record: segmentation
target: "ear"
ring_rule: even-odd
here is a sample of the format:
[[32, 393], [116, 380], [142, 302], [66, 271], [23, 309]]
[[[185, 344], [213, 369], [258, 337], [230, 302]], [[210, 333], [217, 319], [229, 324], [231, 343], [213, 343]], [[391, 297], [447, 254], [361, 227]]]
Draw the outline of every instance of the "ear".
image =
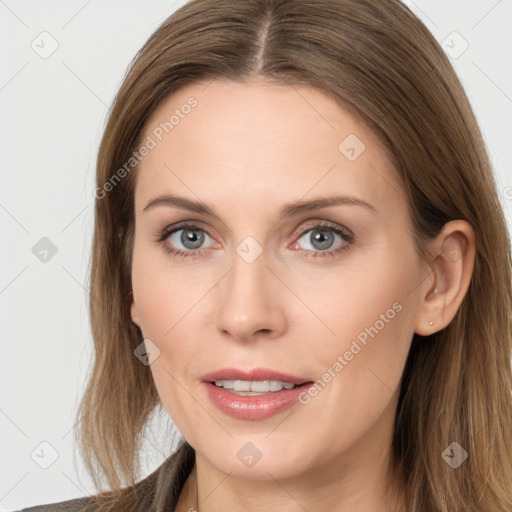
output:
[[133, 291], [130, 292], [131, 301], [130, 312], [131, 318], [133, 323], [140, 327], [139, 320], [138, 312], [135, 303], [133, 295]]
[[452, 320], [457, 312], [469, 286], [474, 267], [475, 253], [475, 236], [473, 228], [468, 222], [461, 220], [457, 220], [446, 223], [440, 234], [431, 243], [431, 252], [434, 256], [431, 266], [431, 275], [425, 281], [421, 291], [420, 303], [415, 325], [415, 333], [423, 336], [427, 336], [446, 327]]

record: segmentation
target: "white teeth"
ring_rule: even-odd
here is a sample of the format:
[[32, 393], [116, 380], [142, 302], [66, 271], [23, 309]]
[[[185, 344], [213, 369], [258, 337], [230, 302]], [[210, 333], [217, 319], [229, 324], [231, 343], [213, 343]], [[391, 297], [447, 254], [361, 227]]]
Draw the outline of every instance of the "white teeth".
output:
[[254, 392], [259, 392], [278, 391], [282, 389], [282, 385], [279, 382], [275, 381], [275, 386], [273, 387], [269, 381], [252, 381], [250, 384], [250, 390]]
[[277, 381], [270, 381], [268, 384], [268, 390], [273, 392], [282, 390], [284, 386], [284, 383]]
[[287, 390], [295, 388], [295, 384], [287, 382], [277, 381], [273, 380], [255, 381], [229, 380], [218, 380], [214, 382], [216, 386], [226, 389], [243, 392], [255, 392], [260, 393], [281, 391], [283, 388]]
[[251, 383], [252, 382], [248, 381], [235, 380], [234, 383], [234, 388], [232, 388], [236, 391], [251, 391]]

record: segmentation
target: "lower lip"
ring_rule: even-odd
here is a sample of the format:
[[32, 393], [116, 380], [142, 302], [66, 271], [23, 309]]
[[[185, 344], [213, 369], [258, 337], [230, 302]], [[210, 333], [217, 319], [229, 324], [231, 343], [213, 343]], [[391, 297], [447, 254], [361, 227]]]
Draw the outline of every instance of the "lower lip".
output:
[[298, 400], [298, 396], [312, 383], [303, 384], [290, 390], [283, 390], [263, 395], [253, 396], [244, 396], [233, 394], [221, 387], [216, 386], [215, 384], [206, 382], [207, 391], [210, 399], [222, 412], [228, 415], [239, 419], [250, 420], [263, 420], [271, 417], [283, 411], [294, 404]]

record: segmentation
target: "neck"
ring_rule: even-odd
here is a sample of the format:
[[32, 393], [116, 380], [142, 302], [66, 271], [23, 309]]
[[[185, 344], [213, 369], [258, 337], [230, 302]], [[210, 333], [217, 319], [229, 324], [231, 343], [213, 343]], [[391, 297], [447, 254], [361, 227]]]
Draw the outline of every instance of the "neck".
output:
[[391, 427], [383, 436], [383, 431], [376, 426], [374, 432], [370, 432], [341, 454], [325, 455], [318, 464], [309, 466], [307, 470], [289, 476], [274, 478], [272, 467], [267, 471], [268, 478], [262, 479], [239, 477], [223, 473], [197, 452], [195, 465], [182, 492], [176, 512], [210, 512], [222, 510], [223, 512], [272, 510], [278, 512], [294, 512], [306, 510], [330, 510], [338, 512], [405, 512], [405, 487], [397, 476], [388, 470], [389, 466], [391, 443]]

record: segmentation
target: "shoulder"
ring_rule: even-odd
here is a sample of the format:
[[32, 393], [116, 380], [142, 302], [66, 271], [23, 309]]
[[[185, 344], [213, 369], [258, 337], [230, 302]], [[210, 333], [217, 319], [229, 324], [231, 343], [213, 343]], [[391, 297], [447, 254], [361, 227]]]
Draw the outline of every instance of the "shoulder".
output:
[[23, 509], [17, 512], [94, 512], [99, 509], [95, 503], [95, 496], [78, 498], [60, 502], [36, 506]]
[[173, 511], [185, 482], [193, 467], [195, 460], [195, 453], [192, 447], [184, 441], [178, 447], [174, 454], [152, 473], [133, 487], [129, 487], [118, 493], [108, 492], [102, 495], [95, 495], [21, 509], [14, 512], [102, 512], [111, 511], [134, 512], [149, 512], [153, 510], [155, 501], [165, 500], [165, 510]]

